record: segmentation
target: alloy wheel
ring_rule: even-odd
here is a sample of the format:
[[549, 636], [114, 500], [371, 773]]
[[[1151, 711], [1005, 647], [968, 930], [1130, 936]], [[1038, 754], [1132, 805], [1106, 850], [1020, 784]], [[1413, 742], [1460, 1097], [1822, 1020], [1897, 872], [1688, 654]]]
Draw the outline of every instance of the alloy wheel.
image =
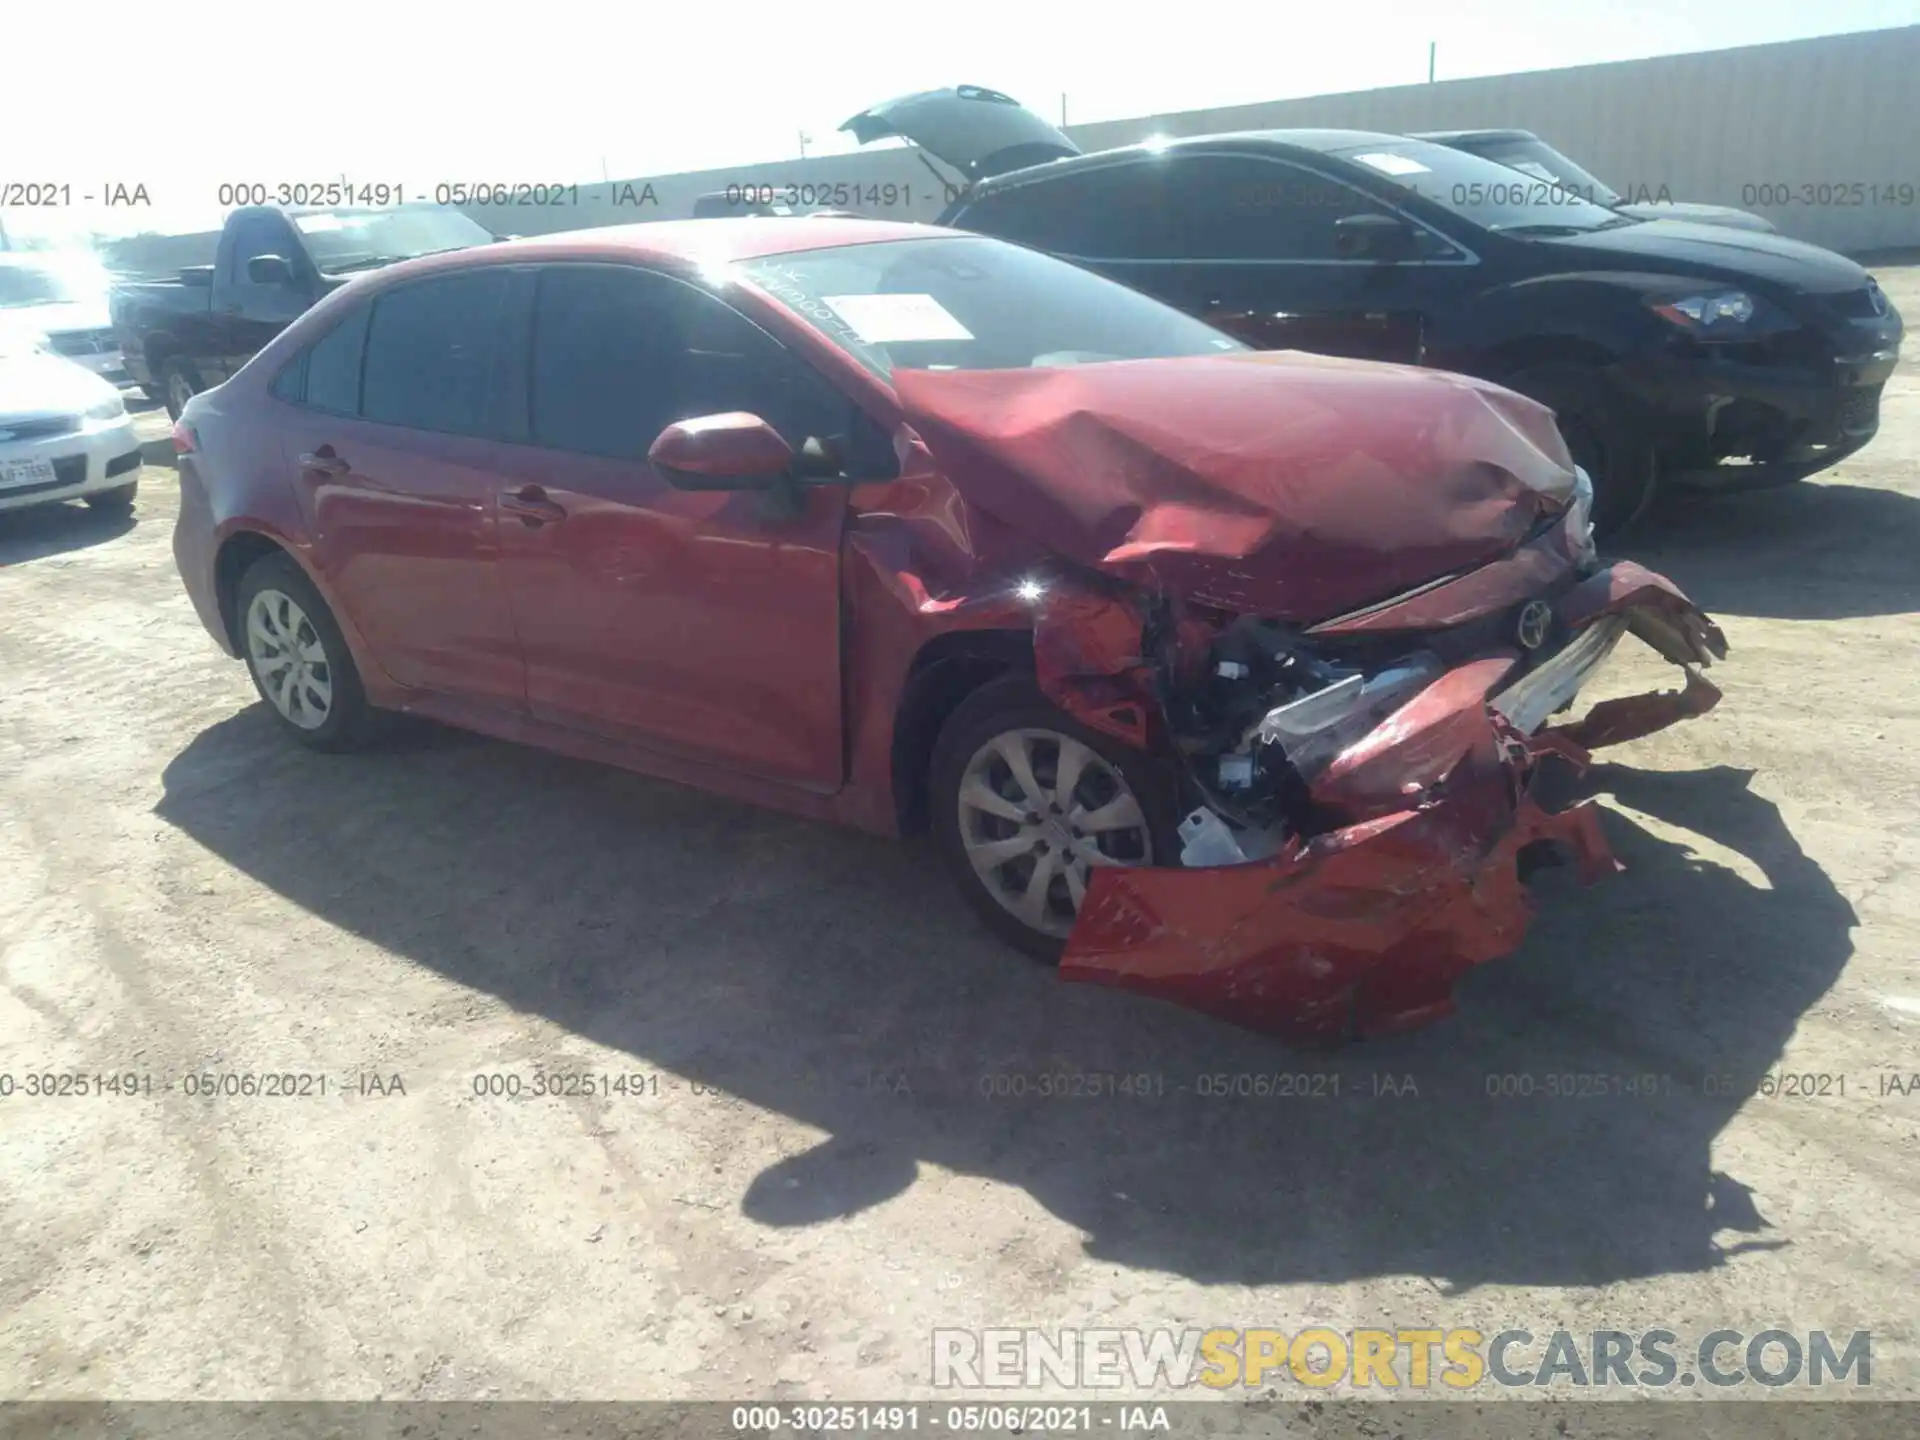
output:
[[247, 654], [264, 693], [283, 717], [302, 730], [316, 730], [326, 722], [333, 705], [333, 673], [325, 648], [309, 617], [295, 600], [280, 590], [267, 588], [253, 595], [246, 617]]
[[1151, 865], [1153, 858], [1149, 824], [1141, 806], [1119, 770], [1080, 740], [1048, 729], [1018, 729], [1000, 733], [979, 746], [962, 774], [957, 807], [963, 847], [975, 873], [999, 905], [1028, 928], [1062, 938], [1073, 928], [1093, 867]]

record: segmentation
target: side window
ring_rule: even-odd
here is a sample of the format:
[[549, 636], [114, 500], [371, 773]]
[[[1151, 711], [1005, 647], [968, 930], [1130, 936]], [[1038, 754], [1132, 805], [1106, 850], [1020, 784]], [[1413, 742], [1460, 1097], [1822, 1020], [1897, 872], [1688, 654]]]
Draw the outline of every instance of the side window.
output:
[[1256, 259], [1326, 261], [1340, 259], [1335, 221], [1354, 214], [1391, 215], [1390, 208], [1342, 182], [1282, 161], [1231, 155], [1188, 155], [1175, 158], [1167, 178], [1167, 209], [1175, 226], [1173, 256], [1206, 260]]
[[271, 386], [271, 394], [283, 400], [343, 415], [355, 415], [359, 413], [362, 358], [368, 327], [369, 309], [362, 305], [282, 369]]
[[302, 351], [296, 358], [283, 367], [270, 386], [270, 392], [274, 397], [293, 404], [299, 404], [304, 402], [309, 351]]
[[809, 437], [845, 443], [857, 412], [853, 402], [743, 315], [691, 284], [633, 267], [581, 264], [548, 266], [541, 274], [536, 300], [530, 376], [530, 417], [533, 442], [552, 448], [621, 459], [643, 459], [663, 428], [679, 420], [728, 411], [757, 413], [796, 448]]
[[346, 415], [359, 414], [363, 350], [368, 332], [370, 309], [363, 305], [311, 347], [308, 353], [304, 400], [310, 407]]
[[1168, 256], [1174, 230], [1164, 207], [1164, 162], [1149, 160], [1072, 172], [1045, 180], [1028, 182], [988, 194], [966, 207], [953, 221], [956, 227], [1053, 253], [1091, 259], [1138, 259]]
[[[406, 284], [377, 297], [367, 321], [360, 389], [362, 417], [370, 421], [421, 430], [498, 438], [502, 433], [510, 356], [505, 342], [511, 277], [504, 268], [486, 268]], [[347, 341], [343, 339], [335, 394], [343, 398], [348, 386]], [[314, 404], [319, 355], [309, 374], [309, 401]]]

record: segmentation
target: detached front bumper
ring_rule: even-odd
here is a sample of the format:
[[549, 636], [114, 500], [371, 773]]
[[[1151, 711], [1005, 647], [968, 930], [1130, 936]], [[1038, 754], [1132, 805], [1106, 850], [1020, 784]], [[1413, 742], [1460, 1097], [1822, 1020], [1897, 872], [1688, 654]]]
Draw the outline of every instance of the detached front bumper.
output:
[[[1518, 869], [1520, 852], [1539, 841], [1570, 851], [1587, 884], [1617, 870], [1591, 801], [1550, 812], [1536, 796], [1540, 762], [1550, 755], [1584, 766], [1588, 749], [1646, 734], [1713, 706], [1720, 694], [1695, 671], [1726, 652], [1721, 632], [1668, 581], [1631, 563], [1622, 562], [1568, 590], [1555, 607], [1571, 639], [1553, 659], [1523, 672], [1518, 651], [1494, 651], [1448, 670], [1313, 780], [1312, 798], [1339, 826], [1288, 845], [1272, 858], [1223, 868], [1097, 870], [1061, 963], [1062, 976], [1140, 991], [1258, 1029], [1321, 1042], [1410, 1028], [1450, 1012], [1454, 985], [1469, 968], [1517, 948], [1532, 912]], [[1602, 703], [1576, 726], [1542, 728], [1546, 713], [1567, 701], [1625, 633], [1633, 633], [1688, 672], [1684, 690]]]

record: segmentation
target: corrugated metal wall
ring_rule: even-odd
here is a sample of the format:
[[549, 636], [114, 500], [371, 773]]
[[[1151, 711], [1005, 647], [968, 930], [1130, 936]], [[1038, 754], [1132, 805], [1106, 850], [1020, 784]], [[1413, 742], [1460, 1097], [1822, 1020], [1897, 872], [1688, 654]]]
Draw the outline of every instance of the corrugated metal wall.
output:
[[[1668, 190], [1668, 198], [1731, 205], [1766, 215], [1788, 235], [1851, 252], [1920, 244], [1920, 25], [1896, 29], [1629, 62], [1444, 82], [1074, 127], [1072, 137], [1088, 150], [1132, 143], [1154, 134], [1180, 136], [1232, 130], [1317, 126], [1406, 131], [1503, 126], [1531, 129], [1622, 193]], [[1858, 185], [1860, 204], [1845, 189]]]
[[[1227, 130], [1319, 126], [1405, 131], [1509, 125], [1534, 130], [1619, 191], [1731, 205], [1765, 214], [1790, 235], [1851, 253], [1920, 245], [1920, 28], [1913, 27], [1620, 63], [1452, 81], [1069, 127], [1074, 139], [1088, 150], [1126, 144], [1157, 134], [1180, 136]], [[845, 207], [894, 218], [932, 220], [945, 205], [941, 185], [911, 150], [882, 150], [630, 181], [636, 191], [651, 182], [658, 203], [638, 208], [612, 205], [607, 184], [582, 185], [578, 207], [476, 207], [469, 212], [496, 230], [526, 234], [689, 215], [696, 197], [736, 184], [901, 186], [890, 206], [863, 197]], [[956, 80], [992, 84], [992, 76], [956, 76]]]

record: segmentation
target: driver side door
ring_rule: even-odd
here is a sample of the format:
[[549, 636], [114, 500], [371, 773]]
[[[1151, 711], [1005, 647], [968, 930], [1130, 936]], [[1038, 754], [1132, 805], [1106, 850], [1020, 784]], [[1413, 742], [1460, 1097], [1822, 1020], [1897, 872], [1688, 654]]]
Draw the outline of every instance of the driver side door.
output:
[[858, 416], [853, 402], [752, 322], [708, 292], [671, 276], [628, 265], [580, 262], [540, 267], [528, 346], [529, 444], [512, 448], [513, 479], [498, 496], [503, 569], [526, 664], [528, 704], [537, 718], [613, 740], [824, 792], [843, 782], [839, 570], [847, 486], [809, 485], [798, 514], [781, 513], [762, 492], [689, 492], [672, 488], [646, 458], [658, 433], [673, 421], [727, 411], [757, 413], [793, 445], [846, 432]]
[[[217, 353], [208, 357], [220, 372], [201, 377], [210, 386], [232, 377], [246, 362], [311, 305], [315, 293], [311, 265], [289, 221], [276, 213], [254, 213], [235, 217], [231, 224], [231, 246], [214, 300], [214, 323], [221, 338]], [[284, 283], [261, 284], [247, 273], [250, 260], [271, 255], [286, 261], [291, 277]]]

